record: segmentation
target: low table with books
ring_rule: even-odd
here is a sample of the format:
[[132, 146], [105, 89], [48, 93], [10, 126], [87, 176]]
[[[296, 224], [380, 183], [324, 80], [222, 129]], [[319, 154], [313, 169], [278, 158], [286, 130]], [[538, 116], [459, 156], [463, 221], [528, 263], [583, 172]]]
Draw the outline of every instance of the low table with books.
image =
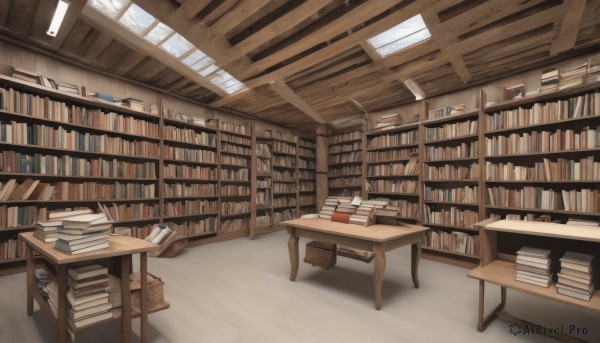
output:
[[[47, 243], [35, 237], [31, 231], [19, 234], [26, 245], [27, 273], [27, 314], [31, 316], [33, 312], [33, 304], [34, 298], [42, 311], [46, 314], [57, 329], [58, 342], [66, 342], [69, 335], [68, 330], [76, 331], [91, 325], [119, 318], [121, 319], [121, 342], [131, 342], [131, 322], [132, 316], [140, 315], [140, 334], [142, 343], [147, 341], [147, 314], [168, 308], [169, 304], [165, 302], [154, 308], [149, 308], [147, 300], [148, 286], [147, 257], [148, 253], [158, 249], [157, 245], [137, 238], [124, 236], [110, 236], [106, 237], [107, 247], [94, 251], [77, 254], [70, 254], [55, 248], [54, 242]], [[93, 323], [78, 321], [91, 314], [77, 311], [87, 309], [77, 307], [83, 295], [78, 293], [77, 289], [84, 288], [91, 292], [91, 296], [106, 299], [106, 294], [101, 290], [95, 292], [89, 287], [94, 278], [105, 279], [100, 283], [111, 282], [107, 277], [106, 270], [92, 267], [87, 272], [100, 273], [91, 275], [85, 271], [79, 270], [84, 274], [78, 275], [78, 268], [83, 265], [98, 264], [107, 259], [117, 262], [120, 272], [120, 286], [121, 308], [117, 311], [110, 311], [111, 315], [107, 314], [100, 309], [104, 301], [98, 303], [93, 311], [102, 319], [95, 318]], [[53, 300], [48, 301], [41, 295], [38, 287], [35, 282], [36, 277], [35, 264], [33, 256], [34, 252], [40, 255], [55, 270], [56, 284], [55, 289], [48, 289], [49, 293], [54, 293]], [[140, 258], [140, 275], [139, 279], [140, 299], [139, 312], [133, 310], [130, 286], [130, 277], [132, 266], [132, 255], [139, 253]], [[67, 311], [70, 303], [71, 312]], [[86, 283], [80, 284], [84, 279]]]

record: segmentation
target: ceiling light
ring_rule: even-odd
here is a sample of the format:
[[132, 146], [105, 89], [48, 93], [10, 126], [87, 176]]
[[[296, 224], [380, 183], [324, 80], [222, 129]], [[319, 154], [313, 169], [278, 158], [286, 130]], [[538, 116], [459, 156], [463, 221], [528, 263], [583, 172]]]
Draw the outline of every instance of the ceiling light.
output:
[[420, 14], [415, 16], [380, 34], [367, 40], [383, 58], [384, 57], [410, 47], [430, 38], [431, 36]]
[[416, 82], [410, 78], [405, 81], [404, 82], [406, 86], [415, 96], [416, 100], [420, 100], [426, 97], [424, 92]]
[[55, 10], [54, 15], [49, 28], [47, 32], [46, 32], [48, 36], [56, 37], [66, 13], [68, 8], [70, 4], [66, 1], [62, 0], [59, 0], [57, 6]]

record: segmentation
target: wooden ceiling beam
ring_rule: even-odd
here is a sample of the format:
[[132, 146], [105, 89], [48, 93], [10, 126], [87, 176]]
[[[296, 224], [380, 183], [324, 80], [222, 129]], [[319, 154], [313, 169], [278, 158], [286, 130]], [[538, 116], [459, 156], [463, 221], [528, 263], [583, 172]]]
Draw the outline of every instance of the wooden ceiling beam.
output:
[[586, 0], [565, 0], [563, 5], [564, 7], [564, 15], [561, 22], [558, 34], [552, 42], [550, 49], [550, 55], [553, 56], [564, 51], [569, 50], [575, 47], [576, 40], [580, 22], [586, 5]]
[[0, 1], [0, 27], [4, 27], [6, 23], [6, 21], [8, 17], [9, 10], [11, 1]]
[[[431, 35], [431, 39], [434, 40], [444, 56], [452, 49], [452, 47], [458, 40], [456, 35], [453, 31], [448, 29], [442, 24], [440, 22], [437, 11], [429, 9], [422, 12], [421, 15]], [[457, 74], [464, 83], [468, 82], [472, 79], [472, 75], [470, 74], [462, 56], [451, 56], [449, 59]]]
[[[132, 0], [132, 1], [165, 24], [169, 26], [209, 56], [214, 59], [218, 66], [223, 66], [232, 61], [236, 61], [239, 66], [247, 70], [251, 70], [255, 72], [262, 72], [253, 66], [253, 62], [245, 55], [241, 53], [230, 45], [228, 41], [221, 32], [216, 32], [208, 27], [200, 20], [195, 18], [187, 19], [181, 11], [181, 7], [178, 8], [168, 1], [142, 0]], [[235, 72], [229, 73], [241, 81], [240, 76]], [[188, 1], [193, 2], [193, 0]]]
[[360, 43], [360, 45], [362, 49], [371, 59], [374, 62], [384, 59], [368, 41], [363, 41], [365, 42]]
[[261, 10], [262, 7], [269, 3], [270, 0], [257, 0], [255, 1], [242, 1], [238, 3], [238, 5], [226, 13], [220, 18], [210, 27], [212, 30], [226, 34], [232, 29], [246, 18], [251, 16], [257, 12]]
[[274, 80], [269, 83], [270, 88], [274, 91], [280, 96], [287, 101], [292, 105], [319, 123], [325, 124], [326, 123], [324, 119], [303, 99], [296, 94], [283, 80]]
[[116, 24], [109, 18], [103, 15], [99, 15], [97, 11], [89, 7], [84, 7], [81, 13], [83, 19], [98, 30], [109, 33], [113, 37], [118, 40], [125, 43], [132, 49], [143, 55], [151, 56], [160, 62], [171, 67], [174, 71], [219, 95], [224, 96], [228, 95], [224, 90], [214, 85], [208, 80], [179, 62], [174, 63], [174, 58], [161, 49], [157, 49], [155, 46], [140, 38], [122, 26]]
[[37, 6], [40, 1], [34, 0], [2, 0], [10, 3], [9, 12], [5, 25], [5, 28], [9, 30], [18, 36], [27, 38], [29, 35]]
[[341, 52], [353, 47], [370, 38], [395, 26], [399, 23], [412, 17], [437, 2], [433, 0], [423, 0], [421, 1], [415, 1], [403, 8], [358, 31], [355, 32], [340, 40], [301, 59], [265, 75], [243, 82], [249, 87], [256, 87], [270, 82], [275, 79], [283, 79], [296, 73], [335, 56]]
[[211, 0], [184, 0], [180, 1], [181, 5], [177, 8], [175, 12], [176, 16], [180, 16], [189, 20], [195, 17], [199, 13], [207, 6], [211, 3]]

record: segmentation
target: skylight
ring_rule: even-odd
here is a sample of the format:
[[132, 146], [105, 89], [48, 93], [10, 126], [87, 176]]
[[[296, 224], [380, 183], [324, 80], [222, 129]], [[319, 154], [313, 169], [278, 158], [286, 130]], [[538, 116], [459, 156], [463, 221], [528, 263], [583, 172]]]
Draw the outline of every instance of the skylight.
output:
[[415, 16], [384, 32], [368, 40], [370, 43], [382, 57], [385, 57], [392, 54], [417, 44], [427, 39], [431, 36], [420, 14]]
[[175, 59], [223, 90], [229, 95], [245, 88], [244, 84], [216, 65], [214, 59], [207, 55], [178, 33], [152, 16], [140, 7], [128, 0], [89, 0], [89, 5], [153, 45], [159, 47]]

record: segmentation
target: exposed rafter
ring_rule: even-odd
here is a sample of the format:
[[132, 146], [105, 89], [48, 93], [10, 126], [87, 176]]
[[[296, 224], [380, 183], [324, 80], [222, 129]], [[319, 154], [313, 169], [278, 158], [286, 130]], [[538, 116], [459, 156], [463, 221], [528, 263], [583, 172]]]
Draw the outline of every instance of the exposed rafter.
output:
[[306, 101], [299, 96], [282, 80], [274, 80], [269, 83], [270, 88], [274, 91], [280, 96], [301, 111], [319, 123], [325, 124], [326, 122]]
[[550, 50], [550, 55], [555, 55], [559, 53], [573, 48], [575, 45], [580, 22], [585, 8], [586, 0], [565, 0], [563, 5], [564, 7], [564, 15], [561, 22], [559, 33], [552, 42]]

